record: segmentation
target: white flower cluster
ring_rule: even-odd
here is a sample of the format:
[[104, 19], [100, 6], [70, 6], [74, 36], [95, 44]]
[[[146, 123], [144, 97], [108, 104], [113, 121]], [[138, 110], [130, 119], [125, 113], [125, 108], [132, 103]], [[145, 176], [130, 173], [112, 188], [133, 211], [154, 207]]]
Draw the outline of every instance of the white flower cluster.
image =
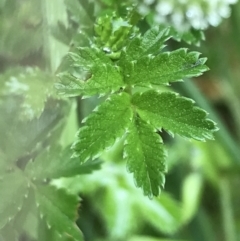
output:
[[179, 30], [183, 31], [188, 30], [191, 26], [196, 29], [206, 29], [209, 25], [216, 26], [220, 24], [222, 18], [228, 18], [231, 12], [230, 5], [236, 3], [238, 0], [142, 0], [142, 2], [139, 6], [139, 10], [143, 15], [147, 14], [150, 10], [150, 5], [154, 6], [155, 10], [154, 21], [157, 23], [169, 23], [169, 22]]

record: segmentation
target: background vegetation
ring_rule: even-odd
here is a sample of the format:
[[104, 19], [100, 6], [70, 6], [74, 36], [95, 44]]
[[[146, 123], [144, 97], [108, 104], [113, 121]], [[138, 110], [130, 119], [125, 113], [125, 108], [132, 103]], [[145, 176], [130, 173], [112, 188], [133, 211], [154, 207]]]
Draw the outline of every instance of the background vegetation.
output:
[[[99, 160], [76, 171], [80, 174], [69, 178], [65, 172], [63, 176], [42, 175], [42, 171], [38, 171], [41, 182], [51, 183], [54, 187], [63, 188], [71, 195], [78, 195], [81, 201], [75, 201], [80, 205], [77, 223], [84, 235], [86, 241], [122, 241], [165, 241], [169, 240], [216, 241], [240, 241], [240, 211], [239, 206], [240, 194], [239, 190], [240, 182], [240, 107], [240, 2], [230, 6], [228, 2], [218, 1], [224, 6], [228, 6], [231, 11], [228, 19], [228, 14], [221, 14], [220, 8], [203, 6], [199, 0], [176, 6], [170, 1], [174, 7], [169, 12], [162, 2], [161, 9], [155, 1], [137, 2], [141, 13], [147, 14], [147, 18], [141, 21], [141, 28], [146, 29], [155, 23], [175, 26], [185, 41], [171, 41], [168, 47], [173, 49], [184, 47], [201, 52], [203, 56], [208, 58], [209, 71], [196, 79], [186, 79], [184, 83], [176, 83], [171, 86], [174, 90], [195, 100], [199, 106], [208, 111], [211, 119], [218, 123], [219, 130], [215, 135], [216, 140], [203, 143], [185, 140], [178, 137], [170, 138], [166, 132], [162, 134], [168, 150], [168, 169], [166, 185], [159, 198], [148, 199], [135, 186], [131, 175], [127, 172], [121, 157], [122, 145], [118, 143], [110, 150], [104, 153]], [[124, 1], [124, 5], [119, 5], [118, 1], [104, 0], [100, 1], [75, 0], [43, 1], [31, 0], [0, 0], [0, 159], [14, 162], [14, 168], [25, 169], [31, 177], [31, 160], [46, 160], [45, 172], [50, 169], [49, 164], [53, 157], [59, 160], [59, 166], [67, 164], [63, 161], [70, 157], [68, 147], [74, 140], [81, 121], [101, 100], [97, 98], [83, 100], [79, 98], [63, 99], [56, 94], [52, 84], [56, 82], [56, 74], [65, 67], [64, 57], [68, 50], [85, 44], [82, 32], [92, 35], [92, 27], [97, 17], [113, 11], [123, 15], [132, 1]], [[31, 204], [32, 197], [30, 193], [17, 218], [12, 220], [10, 213], [15, 209], [14, 202], [10, 205], [7, 213], [0, 207], [0, 220], [4, 220], [5, 216], [10, 217], [6, 225], [0, 221], [0, 240], [10, 241], [15, 240], [27, 241], [42, 240], [69, 240], [65, 238], [59, 238], [45, 226], [37, 217], [35, 208]], [[192, 2], [205, 13], [198, 18], [200, 22], [209, 19], [203, 27], [192, 22], [192, 18], [187, 18]], [[4, 179], [4, 172], [0, 171], [0, 201], [6, 193], [1, 190], [6, 183], [10, 190], [17, 176], [12, 175], [12, 181]], [[175, 17], [181, 11], [184, 17], [182, 25], [176, 25]], [[214, 13], [221, 16], [214, 21], [209, 16]], [[196, 28], [204, 28], [205, 41], [203, 35]], [[0, 161], [0, 170], [5, 168], [4, 163]]]

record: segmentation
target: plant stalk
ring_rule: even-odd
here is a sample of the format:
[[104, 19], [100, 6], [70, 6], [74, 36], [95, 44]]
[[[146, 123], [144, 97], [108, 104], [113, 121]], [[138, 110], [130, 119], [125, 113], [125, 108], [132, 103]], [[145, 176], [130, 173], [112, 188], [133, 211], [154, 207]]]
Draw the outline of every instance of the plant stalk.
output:
[[219, 186], [220, 196], [221, 208], [223, 225], [223, 229], [225, 237], [224, 241], [237, 241], [235, 225], [235, 223], [232, 206], [231, 201], [230, 185], [229, 180], [225, 177], [223, 177], [220, 181]]

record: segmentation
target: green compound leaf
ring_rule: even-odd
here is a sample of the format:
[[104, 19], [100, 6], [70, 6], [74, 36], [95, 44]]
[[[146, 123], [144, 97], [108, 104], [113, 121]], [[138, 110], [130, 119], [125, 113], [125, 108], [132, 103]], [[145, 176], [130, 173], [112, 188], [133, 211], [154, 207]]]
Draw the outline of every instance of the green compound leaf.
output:
[[54, 146], [49, 148], [44, 151], [38, 156], [36, 158], [33, 162], [29, 162], [25, 170], [25, 172], [30, 178], [38, 180], [42, 180], [48, 178], [72, 177], [77, 175], [91, 173], [91, 172], [100, 168], [100, 161], [89, 161], [82, 164], [79, 163], [79, 158], [71, 158], [72, 152], [68, 146], [63, 152], [61, 146]]
[[137, 93], [133, 96], [132, 103], [136, 106], [137, 112], [141, 118], [150, 123], [154, 126], [159, 129], [163, 128], [171, 133], [175, 133], [185, 137], [191, 138], [202, 141], [205, 141], [205, 139], [213, 139], [213, 132], [217, 130], [214, 122], [206, 118], [207, 114], [205, 111], [193, 105], [194, 101], [193, 100], [178, 96], [176, 94], [168, 92], [160, 93], [153, 90], [145, 92], [141, 94]]
[[125, 72], [125, 77], [124, 79], [127, 84], [131, 84], [146, 85], [150, 86], [152, 84], [156, 85], [165, 84], [165, 85], [172, 81], [178, 81], [184, 78], [196, 77], [202, 74], [203, 72], [208, 70], [208, 67], [204, 63], [206, 62], [206, 58], [198, 58], [200, 54], [197, 52], [187, 52], [187, 49], [182, 48], [175, 51], [162, 53], [156, 56], [148, 55], [141, 58], [135, 61], [131, 61], [130, 65]]
[[28, 195], [28, 183], [20, 171], [16, 171], [11, 173], [6, 173], [0, 180], [0, 195], [1, 199], [0, 204], [0, 229], [4, 227], [8, 222], [12, 220], [15, 216], [21, 209], [23, 205], [24, 200]]
[[68, 96], [75, 96], [82, 95], [86, 97], [91, 96], [97, 94], [104, 95], [110, 92], [114, 92], [124, 86], [124, 83], [118, 67], [114, 65], [112, 61], [99, 49], [93, 47], [91, 48], [86, 47], [82, 48], [78, 48], [78, 53], [70, 53], [69, 56], [71, 59], [71, 69], [70, 73], [63, 73], [59, 75], [61, 82], [56, 85], [56, 86], [59, 91], [59, 93]]
[[131, 121], [133, 113], [130, 107], [130, 96], [126, 93], [121, 93], [117, 95], [113, 95], [100, 105], [94, 111], [88, 118], [84, 120], [85, 124], [86, 125], [79, 129], [78, 138], [77, 142], [73, 146], [75, 152], [74, 157], [80, 157], [81, 162], [83, 162], [90, 158], [94, 159], [101, 154], [103, 150], [111, 146], [115, 143], [116, 139], [123, 136]]
[[63, 190], [53, 187], [49, 186], [38, 186], [35, 191], [36, 204], [39, 210], [40, 216], [42, 218], [44, 217], [47, 223], [48, 228], [51, 229], [51, 228], [55, 229], [57, 233], [61, 236], [68, 236], [72, 237], [75, 241], [82, 241], [83, 239], [81, 232], [75, 223], [77, 217], [78, 197], [68, 194]]
[[[171, 93], [160, 93], [153, 91], [148, 91], [142, 94], [137, 93], [132, 95], [131, 91], [134, 86], [142, 86], [152, 88], [158, 85], [167, 85], [173, 81], [180, 81], [185, 78], [196, 77], [209, 69], [205, 64], [207, 58], [199, 58], [200, 52], [189, 52], [184, 48], [169, 52], [163, 52], [167, 40], [174, 35], [172, 29], [159, 26], [152, 28], [142, 35], [137, 27], [126, 19], [116, 18], [114, 13], [112, 18], [108, 16], [99, 19], [95, 26], [96, 37], [93, 41], [92, 48], [78, 48], [78, 52], [69, 54], [70, 68], [66, 68], [64, 73], [60, 74], [61, 82], [58, 87], [61, 93], [70, 96], [81, 95], [85, 97], [97, 94], [102, 95], [119, 91], [123, 88], [130, 93], [113, 94], [106, 102], [102, 104], [85, 120], [85, 124], [78, 133], [78, 139], [72, 147], [74, 151], [73, 158], [79, 158], [81, 162], [98, 157], [104, 150], [113, 145], [117, 138], [121, 137], [127, 132], [125, 151], [125, 156], [129, 170], [133, 173], [138, 187], [142, 187], [145, 195], [151, 197], [159, 194], [164, 184], [165, 161], [165, 154], [160, 136], [156, 133], [157, 129], [165, 128], [169, 133], [176, 133], [185, 137], [192, 138], [203, 141], [207, 139], [213, 139], [213, 132], [217, 130], [215, 123], [206, 118], [206, 112], [194, 106], [191, 100], [183, 98]], [[139, 119], [133, 120], [133, 111]]]
[[128, 171], [133, 172], [136, 183], [137, 186], [142, 188], [144, 192], [144, 195], [148, 195], [150, 197], [159, 195], [160, 189], [164, 187], [165, 180], [164, 173], [166, 170], [166, 166], [165, 159], [166, 155], [163, 146], [162, 140], [160, 136], [155, 132], [154, 128], [139, 118], [136, 118], [135, 122], [130, 126], [125, 142], [124, 152], [124, 156], [127, 162]]

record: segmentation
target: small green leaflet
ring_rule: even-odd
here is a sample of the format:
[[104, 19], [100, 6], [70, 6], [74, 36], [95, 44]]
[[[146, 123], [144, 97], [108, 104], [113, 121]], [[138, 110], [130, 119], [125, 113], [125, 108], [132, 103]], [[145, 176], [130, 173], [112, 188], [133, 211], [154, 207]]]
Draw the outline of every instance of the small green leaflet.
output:
[[166, 45], [164, 45], [164, 42], [168, 40], [171, 37], [169, 33], [170, 28], [169, 27], [162, 29], [158, 26], [156, 26], [146, 31], [146, 32], [142, 37], [141, 43], [141, 47], [143, 51], [143, 53], [139, 52], [142, 54], [147, 55], [149, 54], [152, 55], [158, 54]]
[[202, 58], [198, 59], [200, 53], [194, 52], [187, 52], [187, 49], [180, 49], [170, 52], [165, 52], [160, 54], [156, 56], [148, 55], [143, 57], [130, 63], [131, 68], [128, 67], [127, 72], [125, 71], [126, 76], [124, 79], [126, 83], [131, 84], [149, 85], [154, 84], [154, 85], [165, 84], [165, 85], [173, 81], [178, 81], [184, 78], [188, 78], [201, 75], [203, 72], [209, 69], [203, 64], [206, 62], [206, 58]]
[[23, 205], [25, 198], [27, 198], [28, 194], [28, 183], [26, 178], [24, 177], [20, 171], [16, 171], [11, 173], [6, 173], [0, 180], [0, 195], [1, 199], [0, 204], [0, 229], [4, 227], [8, 222], [12, 220], [15, 216], [21, 209]]
[[144, 120], [151, 123], [154, 127], [159, 129], [163, 128], [172, 133], [176, 133], [182, 136], [202, 141], [206, 139], [213, 139], [213, 132], [217, 130], [214, 122], [206, 118], [207, 113], [203, 110], [193, 105], [194, 102], [190, 99], [185, 98], [169, 92], [159, 93], [153, 90], [150, 90], [143, 93], [136, 93], [133, 97], [132, 102], [135, 107], [136, 105], [137, 112], [140, 116]]
[[165, 47], [164, 42], [171, 37], [171, 33], [170, 28], [153, 27], [153, 28], [147, 31], [143, 36], [139, 35], [130, 39], [128, 44], [123, 52], [119, 62], [120, 67], [123, 69], [124, 79], [125, 82], [130, 85], [138, 84], [148, 86], [152, 84], [158, 85], [161, 84], [167, 84], [172, 81], [178, 81], [183, 78], [197, 76], [208, 70], [208, 67], [204, 65], [206, 58], [199, 58], [200, 53], [196, 52], [187, 52], [187, 49], [182, 48], [171, 52], [160, 52]]
[[71, 69], [72, 67], [71, 73], [67, 73], [65, 72], [59, 75], [61, 82], [56, 85], [57, 89], [58, 89], [60, 94], [63, 94], [67, 96], [75, 96], [82, 95], [86, 97], [91, 96], [96, 94], [103, 95], [108, 93], [113, 92], [124, 86], [124, 83], [121, 76], [119, 67], [115, 66], [109, 58], [105, 55], [103, 51], [96, 48], [82, 47], [84, 48], [78, 48], [77, 53], [70, 53], [69, 56], [72, 60]]
[[120, 61], [120, 66], [124, 66], [129, 64], [129, 62], [140, 59], [142, 56], [146, 56], [156, 54], [158, 53], [165, 47], [164, 42], [170, 38], [169, 32], [169, 28], [166, 28], [162, 30], [158, 27], [156, 26], [147, 31], [143, 36], [139, 35], [137, 35], [133, 38], [129, 40], [128, 44], [122, 54]]
[[134, 177], [136, 181], [136, 185], [144, 190], [144, 194], [150, 197], [159, 195], [160, 189], [164, 187], [165, 179], [164, 174], [166, 171], [166, 167], [165, 158], [166, 156], [161, 138], [150, 125], [138, 118], [137, 117], [130, 127], [125, 141], [124, 154], [124, 158], [127, 162], [127, 167], [129, 171], [134, 173]]
[[82, 241], [83, 239], [82, 235], [76, 224], [74, 223], [77, 217], [77, 213], [76, 209], [79, 201], [77, 197], [66, 193], [64, 190], [58, 189], [54, 187], [48, 186], [38, 186], [35, 192], [35, 196], [37, 205], [40, 213], [40, 217], [45, 218], [49, 229], [54, 228], [60, 236], [68, 236], [72, 237], [75, 241]]
[[123, 92], [119, 94], [112, 95], [106, 101], [96, 108], [93, 112], [88, 118], [84, 120], [85, 124], [79, 131], [78, 136], [79, 137], [77, 141], [73, 146], [75, 152], [73, 157], [79, 157], [82, 163], [83, 162], [90, 158], [94, 159], [101, 154], [102, 151], [111, 146], [115, 143], [116, 139], [122, 137], [131, 122], [133, 114], [130, 105], [130, 95]]

